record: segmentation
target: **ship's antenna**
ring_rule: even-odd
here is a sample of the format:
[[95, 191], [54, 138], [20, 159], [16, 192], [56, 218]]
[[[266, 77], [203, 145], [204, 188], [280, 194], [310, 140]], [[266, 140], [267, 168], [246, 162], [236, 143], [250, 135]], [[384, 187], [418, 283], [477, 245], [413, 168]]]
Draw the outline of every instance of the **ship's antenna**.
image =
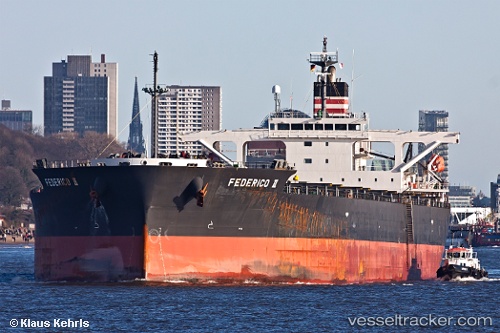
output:
[[[338, 62], [338, 52], [327, 52], [327, 38], [328, 37], [324, 36], [323, 41], [323, 48], [322, 52], [311, 52], [310, 55], [309, 61], [311, 65], [311, 71], [314, 71], [315, 66], [319, 66], [321, 70], [317, 75], [320, 83], [321, 105], [321, 109], [313, 116], [317, 119], [321, 118], [326, 117], [326, 106], [327, 86], [327, 82], [328, 78], [333, 75], [329, 71], [330, 66], [331, 66]], [[334, 70], [334, 66], [332, 69]], [[317, 110], [313, 110], [313, 112]]]
[[158, 106], [158, 96], [168, 91], [166, 88], [161, 88], [157, 83], [158, 59], [158, 55], [156, 50], [153, 55], [153, 88], [143, 88], [142, 90], [147, 93], [151, 95], [152, 115], [151, 124], [151, 157], [154, 158], [158, 157], [158, 137], [157, 128]]
[[353, 48], [352, 59], [352, 66], [351, 83], [350, 101], [350, 104], [351, 114], [354, 114], [353, 102], [354, 80], [354, 50]]
[[353, 48], [352, 61], [352, 69], [351, 80], [350, 99], [350, 106], [351, 114], [355, 113], [354, 112], [353, 103], [354, 81], [363, 75], [359, 75], [356, 77], [354, 77], [354, 50]]

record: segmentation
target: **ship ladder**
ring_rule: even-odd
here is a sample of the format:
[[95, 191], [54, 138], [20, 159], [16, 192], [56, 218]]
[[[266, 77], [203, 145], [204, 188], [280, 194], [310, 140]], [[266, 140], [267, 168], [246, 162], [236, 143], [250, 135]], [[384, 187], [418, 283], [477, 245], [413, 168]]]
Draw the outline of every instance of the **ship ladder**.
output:
[[405, 205], [406, 205], [406, 233], [407, 237], [406, 239], [407, 261], [407, 268], [409, 269], [411, 264], [410, 245], [410, 244], [414, 244], [414, 240], [413, 233], [414, 231], [413, 222], [412, 205], [411, 198], [408, 198]]

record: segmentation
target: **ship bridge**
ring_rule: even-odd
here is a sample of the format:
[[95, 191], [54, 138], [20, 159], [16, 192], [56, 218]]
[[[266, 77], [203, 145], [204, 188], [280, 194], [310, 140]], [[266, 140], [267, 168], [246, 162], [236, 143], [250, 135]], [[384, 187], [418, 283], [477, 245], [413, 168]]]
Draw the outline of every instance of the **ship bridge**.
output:
[[[422, 132], [395, 130], [367, 130], [368, 116], [364, 114], [359, 116], [322, 118], [318, 119], [284, 118], [272, 118], [267, 129], [263, 128], [244, 130], [203, 131], [179, 134], [184, 141], [198, 141], [213, 152], [220, 142], [233, 142], [236, 146], [236, 159], [232, 160], [217, 150], [217, 155], [222, 155], [226, 163], [243, 167], [248, 166], [248, 146], [254, 142], [282, 142], [285, 147], [285, 158], [289, 165], [298, 171], [291, 182], [311, 182], [398, 192], [410, 191], [417, 192], [446, 192], [447, 190], [437, 171], [429, 167], [428, 155], [437, 147], [443, 144], [455, 144], [459, 142], [459, 132]], [[375, 148], [380, 142], [393, 146], [392, 154], [378, 153]], [[419, 152], [414, 155], [412, 145], [419, 145]]]

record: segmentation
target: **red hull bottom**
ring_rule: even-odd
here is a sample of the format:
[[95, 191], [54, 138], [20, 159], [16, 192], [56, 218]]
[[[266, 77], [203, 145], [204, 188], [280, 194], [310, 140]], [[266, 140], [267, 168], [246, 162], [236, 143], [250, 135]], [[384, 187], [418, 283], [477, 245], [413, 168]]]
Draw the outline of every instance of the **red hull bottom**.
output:
[[338, 284], [401, 281], [417, 279], [434, 279], [443, 254], [443, 246], [399, 243], [337, 239], [273, 238], [213, 237], [147, 236], [145, 247], [145, 278], [149, 281], [175, 282], [179, 281], [233, 283], [243, 282], [284, 283], [302, 282]]
[[42, 237], [38, 236], [35, 243], [35, 279], [45, 281], [106, 281], [129, 280], [143, 277], [144, 250], [144, 238], [140, 236], [116, 236], [110, 237], [106, 236], [62, 237]]
[[147, 236], [145, 245], [143, 236], [103, 237], [37, 237], [35, 245], [35, 279], [46, 281], [111, 281], [144, 278], [148, 281], [169, 282], [194, 282], [243, 283], [247, 282], [280, 283], [306, 282], [335, 284], [403, 281], [414, 279], [434, 279], [442, 257], [443, 247], [435, 245], [407, 245], [403, 243], [375, 242], [371, 241], [293, 238], [252, 238]]

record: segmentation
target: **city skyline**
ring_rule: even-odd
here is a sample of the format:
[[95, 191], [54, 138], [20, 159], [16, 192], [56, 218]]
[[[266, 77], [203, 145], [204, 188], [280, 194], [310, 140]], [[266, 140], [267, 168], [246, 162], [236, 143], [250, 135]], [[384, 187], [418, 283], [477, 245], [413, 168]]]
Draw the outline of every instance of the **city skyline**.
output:
[[[315, 2], [313, 7], [308, 3], [258, 1], [247, 3], [189, 1], [185, 3], [153, 1], [147, 6], [138, 1], [119, 3], [91, 1], [83, 3], [68, 3], [56, 0], [49, 6], [44, 2], [3, 0], [0, 4], [0, 41], [5, 51], [0, 54], [0, 99], [10, 100], [20, 109], [33, 110], [33, 125], [41, 125], [43, 121], [43, 77], [51, 74], [51, 64], [70, 54], [97, 56], [103, 53], [120, 65], [118, 117], [119, 141], [127, 142], [134, 79], [137, 75], [140, 89], [152, 82], [151, 55], [156, 49], [159, 55], [159, 83], [166, 85], [194, 85], [219, 86], [224, 91], [222, 129], [252, 128], [275, 108], [271, 87], [276, 84], [282, 86], [282, 108], [291, 107], [312, 115], [313, 104], [311, 91], [314, 77], [305, 61], [310, 51], [320, 51], [323, 36], [327, 35], [329, 51], [339, 49], [339, 59], [345, 67], [336, 73], [350, 83], [351, 110], [369, 113], [371, 129], [418, 129], [418, 110], [445, 110], [449, 112], [449, 130], [461, 132], [461, 144], [450, 147], [450, 184], [472, 185], [486, 193], [500, 171], [500, 156], [496, 156], [494, 135], [498, 121], [498, 109], [500, 102], [500, 66], [495, 58], [499, 47], [494, 42], [499, 25], [496, 15], [500, 10], [498, 1], [484, 1], [473, 6], [467, 1], [424, 1], [405, 3], [386, 1]], [[147, 137], [149, 129], [149, 95], [140, 92], [141, 117]], [[478, 150], [492, 152], [479, 171], [477, 163], [470, 162]], [[60, 18], [69, 15], [73, 18], [62, 26]]]

